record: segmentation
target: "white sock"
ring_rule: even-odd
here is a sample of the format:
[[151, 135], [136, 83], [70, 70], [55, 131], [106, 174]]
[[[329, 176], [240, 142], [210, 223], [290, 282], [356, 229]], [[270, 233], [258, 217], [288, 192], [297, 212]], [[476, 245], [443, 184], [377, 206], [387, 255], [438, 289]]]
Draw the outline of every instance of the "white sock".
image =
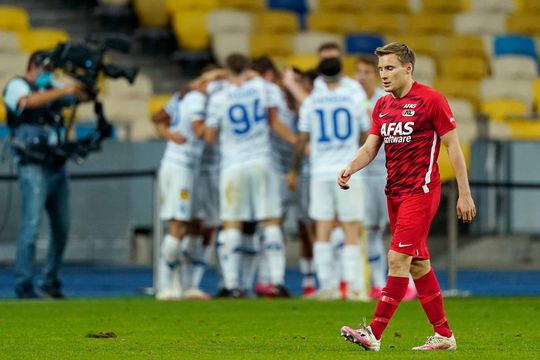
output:
[[264, 241], [263, 245], [268, 262], [270, 278], [270, 283], [273, 285], [284, 285], [285, 268], [286, 264], [285, 249], [283, 234], [280, 227], [277, 225], [272, 225], [264, 228]]
[[377, 288], [381, 289], [385, 287], [387, 278], [387, 257], [384, 246], [383, 239], [384, 230], [367, 230], [368, 256], [373, 284]]
[[239, 279], [241, 259], [241, 247], [242, 241], [240, 229], [228, 229], [222, 231], [221, 243], [218, 243], [218, 255], [223, 273], [224, 287], [230, 290], [239, 288]]
[[315, 287], [315, 272], [312, 259], [304, 258], [300, 258], [299, 261], [299, 268], [302, 275], [302, 288], [313, 287]]
[[348, 289], [354, 291], [360, 291], [365, 290], [364, 282], [364, 267], [361, 261], [361, 249], [360, 245], [353, 245], [345, 244], [343, 252], [343, 260], [342, 264], [343, 268], [343, 277], [348, 285]]
[[242, 257], [241, 274], [242, 272], [241, 289], [248, 290], [252, 288], [258, 265], [259, 261], [260, 243], [260, 236], [256, 233], [254, 234], [243, 234]]
[[[336, 264], [343, 264], [343, 253], [345, 238], [345, 233], [341, 227], [337, 227], [331, 232], [330, 241], [332, 245]], [[334, 271], [333, 286], [335, 288], [339, 288], [341, 282], [343, 277], [341, 266], [336, 266]]]
[[180, 259], [181, 240], [169, 234], [165, 235], [161, 245], [161, 255], [166, 262], [171, 266], [174, 266], [179, 263]]
[[319, 286], [320, 290], [338, 290], [334, 280], [335, 278], [334, 271], [334, 259], [332, 245], [327, 242], [315, 242], [313, 251], [314, 255], [313, 260], [317, 276], [319, 282]]
[[191, 235], [185, 235], [182, 240], [180, 244], [181, 266], [180, 264], [181, 274], [181, 283], [182, 289], [186, 290], [192, 288], [193, 259], [193, 254], [195, 242], [195, 238]]
[[204, 246], [202, 236], [195, 238], [195, 242], [193, 250], [192, 259], [191, 287], [194, 288], [199, 289], [203, 277], [208, 265], [210, 259], [211, 253], [211, 246]]
[[180, 287], [179, 271], [180, 259], [180, 240], [172, 235], [168, 234], [163, 238], [160, 249], [160, 257], [158, 267], [158, 276], [157, 291], [171, 291], [176, 288]]

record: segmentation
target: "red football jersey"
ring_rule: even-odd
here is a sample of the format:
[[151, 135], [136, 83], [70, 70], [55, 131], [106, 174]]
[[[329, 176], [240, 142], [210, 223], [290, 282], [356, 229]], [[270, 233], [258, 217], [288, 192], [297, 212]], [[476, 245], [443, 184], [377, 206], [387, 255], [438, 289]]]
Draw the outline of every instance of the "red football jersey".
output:
[[427, 193], [435, 186], [440, 185], [440, 177], [437, 162], [440, 146], [440, 137], [457, 127], [447, 100], [443, 95], [428, 86], [415, 82], [407, 95], [402, 98], [394, 98], [392, 94], [381, 97], [374, 108], [372, 115], [373, 123], [370, 133], [382, 137], [386, 156], [387, 180], [386, 195], [397, 195]]

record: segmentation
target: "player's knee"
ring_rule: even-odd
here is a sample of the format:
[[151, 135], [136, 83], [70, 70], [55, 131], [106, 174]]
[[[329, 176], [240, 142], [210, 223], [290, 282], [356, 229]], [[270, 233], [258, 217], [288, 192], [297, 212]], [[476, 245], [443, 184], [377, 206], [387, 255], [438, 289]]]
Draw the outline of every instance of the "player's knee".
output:
[[398, 253], [389, 252], [388, 256], [388, 260], [389, 274], [393, 276], [407, 276], [409, 272], [410, 266], [410, 260], [408, 255]]

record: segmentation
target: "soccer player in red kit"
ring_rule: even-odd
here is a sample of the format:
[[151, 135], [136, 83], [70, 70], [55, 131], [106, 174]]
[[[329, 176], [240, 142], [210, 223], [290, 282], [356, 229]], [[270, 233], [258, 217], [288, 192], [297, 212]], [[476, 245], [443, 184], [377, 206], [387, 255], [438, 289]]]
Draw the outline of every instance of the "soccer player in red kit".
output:
[[446, 318], [440, 286], [431, 266], [427, 243], [429, 228], [439, 206], [441, 189], [440, 178], [437, 162], [441, 140], [446, 147], [457, 181], [459, 193], [456, 210], [458, 218], [467, 223], [471, 222], [477, 213], [469, 187], [466, 166], [458, 138], [455, 122], [447, 101], [444, 96], [431, 88], [414, 81], [412, 77], [415, 59], [414, 52], [403, 43], [391, 43], [376, 49], [375, 53], [379, 59], [378, 66], [384, 90], [389, 93], [379, 99], [373, 111], [373, 126], [366, 141], [349, 164], [338, 176], [338, 184], [343, 189], [349, 189], [348, 182], [353, 174], [365, 167], [373, 160], [383, 142], [386, 154], [387, 180], [386, 189], [389, 218], [393, 237], [388, 255], [389, 273], [386, 284], [378, 301], [372, 322], [367, 326], [361, 324], [358, 330], [345, 326], [341, 330], [341, 335], [368, 350], [379, 351], [382, 334], [407, 290], [409, 272], [413, 277], [421, 304], [436, 333], [422, 345], [412, 350], [456, 350], [456, 341]]

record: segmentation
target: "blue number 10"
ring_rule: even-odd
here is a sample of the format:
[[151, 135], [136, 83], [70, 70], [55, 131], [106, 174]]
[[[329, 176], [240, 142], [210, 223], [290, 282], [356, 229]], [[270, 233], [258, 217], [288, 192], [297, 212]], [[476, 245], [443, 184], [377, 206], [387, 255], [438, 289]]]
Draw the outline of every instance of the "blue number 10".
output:
[[[345, 108], [336, 108], [332, 113], [332, 117], [333, 133], [334, 137], [342, 141], [347, 139], [351, 136], [352, 132], [352, 120], [350, 112]], [[317, 142], [330, 142], [331, 140], [327, 132], [325, 118], [325, 112], [321, 109], [315, 110], [319, 118], [320, 128], [320, 136]], [[345, 124], [339, 120], [341, 119], [345, 119]], [[344, 124], [345, 128], [342, 128]]]

